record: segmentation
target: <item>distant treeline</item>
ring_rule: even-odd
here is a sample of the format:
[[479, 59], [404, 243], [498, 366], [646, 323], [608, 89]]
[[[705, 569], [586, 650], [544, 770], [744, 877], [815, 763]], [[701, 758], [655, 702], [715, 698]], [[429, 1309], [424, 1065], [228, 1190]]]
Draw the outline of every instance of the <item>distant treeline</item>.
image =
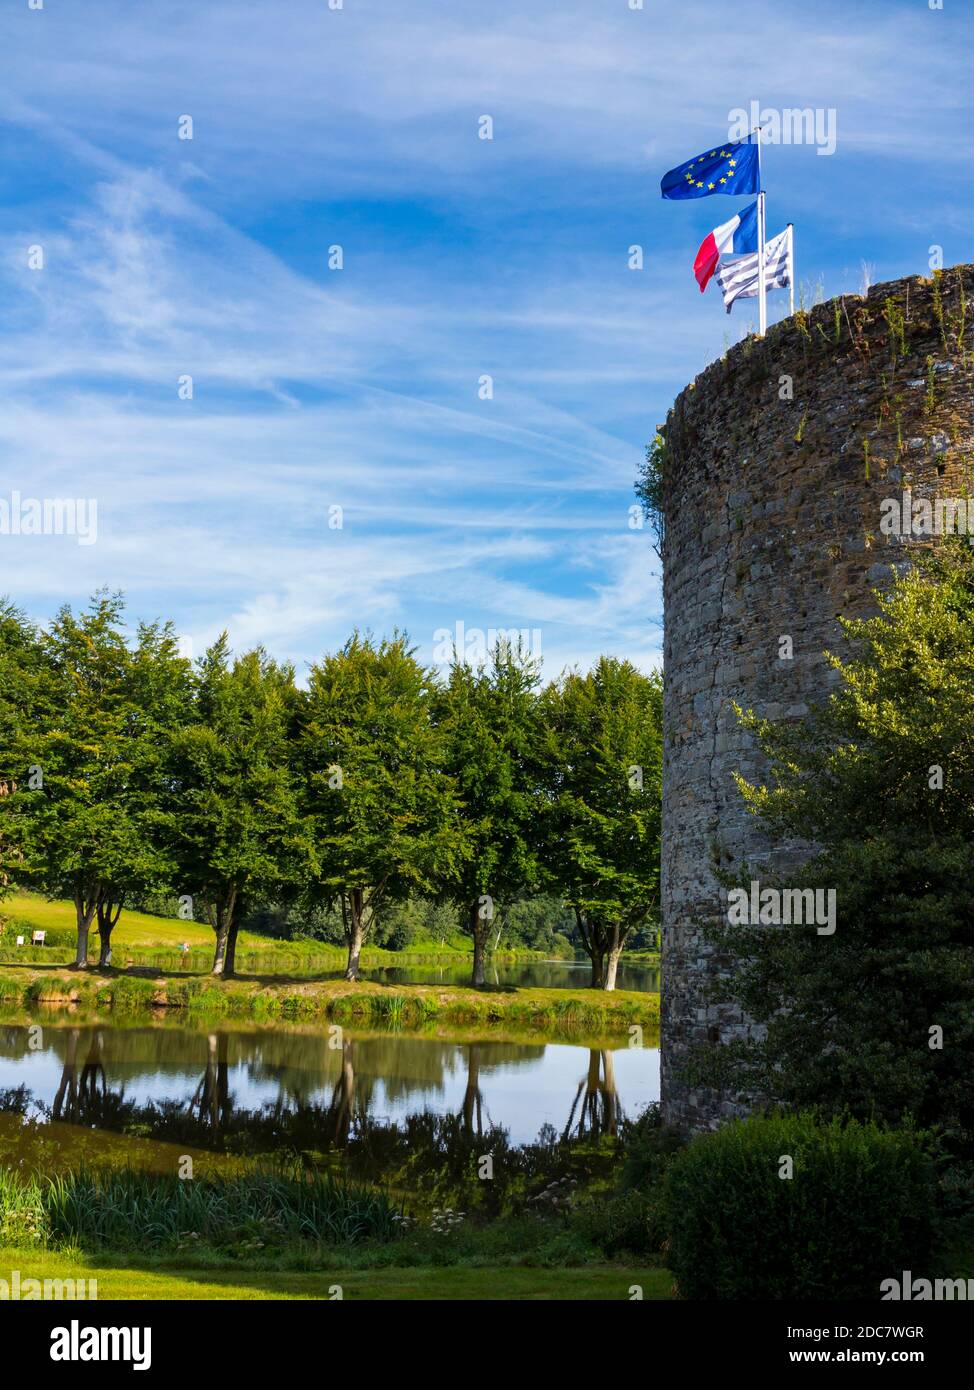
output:
[[612, 990], [624, 946], [655, 942], [658, 918], [662, 695], [659, 674], [645, 675], [625, 661], [602, 656], [588, 674], [569, 672], [544, 685], [536, 662], [523, 648], [500, 641], [481, 667], [457, 660], [441, 674], [420, 664], [404, 633], [379, 640], [359, 633], [311, 667], [306, 690], [297, 687], [294, 670], [259, 648], [235, 656], [225, 633], [194, 663], [182, 656], [172, 623], [142, 624], [129, 636], [121, 596], [100, 592], [80, 614], [64, 606], [46, 629], [33, 624], [13, 603], [0, 602], [0, 866], [5, 882], [72, 898], [77, 914], [77, 968], [87, 968], [89, 931], [100, 933], [100, 965], [111, 964], [111, 935], [123, 906], [174, 904], [179, 915], [211, 923], [215, 934], [214, 974], [233, 974], [238, 930], [244, 924], [277, 936], [311, 935], [348, 946], [347, 978], [356, 979], [364, 941], [397, 946], [464, 933], [472, 939], [474, 984], [483, 983], [485, 952], [496, 943], [547, 949], [572, 940], [593, 960], [593, 985]]

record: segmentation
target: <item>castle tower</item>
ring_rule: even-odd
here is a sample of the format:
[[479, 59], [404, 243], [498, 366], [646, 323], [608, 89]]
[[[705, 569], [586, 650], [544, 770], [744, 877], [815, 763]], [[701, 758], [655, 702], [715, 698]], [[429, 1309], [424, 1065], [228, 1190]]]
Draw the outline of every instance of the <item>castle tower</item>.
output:
[[772, 327], [764, 340], [747, 339], [706, 370], [678, 398], [665, 425], [664, 489], [665, 729], [662, 861], [662, 1102], [665, 1121], [693, 1131], [713, 1127], [741, 1109], [733, 1097], [691, 1089], [680, 1074], [689, 1048], [747, 1034], [749, 1023], [739, 1012], [706, 1004], [709, 982], [729, 967], [702, 936], [698, 922], [726, 911], [713, 869], [749, 863], [769, 873], [784, 871], [798, 847], [769, 844], [758, 821], [746, 812], [731, 775], [738, 770], [752, 781], [762, 775], [762, 761], [732, 712], [732, 700], [769, 718], [797, 718], [827, 697], [834, 676], [821, 653], [848, 651], [837, 619], [874, 612], [874, 592], [921, 541], [883, 535], [881, 503], [910, 489], [915, 498], [974, 498], [971, 466], [974, 461], [974, 267], [964, 265], [926, 279], [903, 279], [825, 303]]

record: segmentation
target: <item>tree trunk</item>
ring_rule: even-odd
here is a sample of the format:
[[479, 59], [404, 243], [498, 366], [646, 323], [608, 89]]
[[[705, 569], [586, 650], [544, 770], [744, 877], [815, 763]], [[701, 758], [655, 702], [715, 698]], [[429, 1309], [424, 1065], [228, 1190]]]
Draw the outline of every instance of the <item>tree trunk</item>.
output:
[[235, 917], [228, 927], [226, 950], [224, 964], [224, 978], [232, 977], [235, 973], [235, 954], [239, 924]]
[[584, 913], [576, 907], [575, 910], [576, 920], [584, 949], [592, 964], [592, 977], [589, 986], [594, 989], [604, 989], [605, 969], [605, 948], [600, 929], [595, 925], [587, 921]]
[[363, 933], [360, 923], [356, 921], [352, 925], [350, 937], [348, 943], [348, 951], [347, 964], [344, 978], [351, 982], [357, 981], [360, 964], [360, 958], [363, 941]]
[[481, 907], [479, 901], [470, 906], [470, 927], [473, 940], [473, 954], [472, 987], [484, 986], [485, 981], [485, 948], [490, 929], [490, 921], [481, 917]]
[[74, 899], [76, 911], [77, 937], [76, 959], [72, 968], [88, 969], [88, 940], [90, 927], [99, 901], [99, 894], [94, 892], [90, 899], [85, 899], [83, 887], [75, 890]]
[[97, 909], [99, 943], [99, 969], [110, 968], [112, 960], [111, 934], [120, 916], [123, 904], [121, 897], [116, 904], [110, 899], [99, 903]]
[[618, 964], [623, 948], [624, 940], [620, 934], [619, 926], [615, 924], [611, 929], [607, 945], [603, 989], [607, 991], [614, 991], [616, 987], [616, 980]]
[[214, 905], [216, 941], [214, 961], [211, 973], [225, 978], [232, 974], [233, 960], [230, 950], [231, 932], [235, 943], [237, 923], [236, 919], [237, 891], [231, 891], [226, 899]]
[[345, 928], [348, 951], [347, 965], [344, 978], [352, 983], [358, 979], [361, 951], [371, 918], [371, 909], [368, 904], [365, 889], [354, 888], [349, 891], [347, 910], [345, 914]]
[[222, 977], [225, 972], [225, 965], [227, 945], [229, 930], [229, 923], [221, 909], [217, 913], [215, 955], [211, 973]]
[[608, 991], [614, 991], [616, 987], [617, 968], [621, 954], [621, 946], [609, 950], [605, 968], [603, 990]]

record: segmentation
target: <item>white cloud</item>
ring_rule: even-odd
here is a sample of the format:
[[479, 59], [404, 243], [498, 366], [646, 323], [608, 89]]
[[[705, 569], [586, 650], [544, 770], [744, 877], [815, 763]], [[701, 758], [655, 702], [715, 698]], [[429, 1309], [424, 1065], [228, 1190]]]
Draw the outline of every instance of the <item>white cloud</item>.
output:
[[[633, 473], [670, 399], [743, 326], [697, 296], [688, 270], [706, 210], [659, 205], [656, 180], [668, 163], [689, 155], [736, 104], [836, 106], [840, 151], [833, 162], [805, 150], [772, 153], [777, 200], [796, 203], [803, 272], [857, 263], [871, 217], [870, 260], [900, 255], [865, 188], [898, 161], [886, 195], [904, 205], [907, 171], [942, 191], [941, 169], [969, 142], [956, 70], [956, 21], [898, 3], [872, 7], [742, 4], [730, 30], [715, 0], [639, 11], [556, 0], [485, 7], [365, 0], [332, 12], [319, 0], [270, 7], [233, 0], [139, 6], [95, 0], [81, 7], [5, 13], [0, 30], [15, 60], [3, 98], [25, 192], [0, 211], [5, 320], [0, 333], [0, 450], [6, 486], [39, 495], [98, 497], [100, 541], [85, 550], [60, 537], [0, 544], [0, 585], [42, 613], [103, 583], [129, 590], [136, 612], [174, 614], [200, 644], [228, 625], [238, 645], [259, 641], [300, 665], [358, 625], [407, 625], [424, 648], [442, 623], [543, 627], [547, 665], [584, 664], [603, 649], [655, 665], [660, 644], [658, 571], [647, 535], [626, 531]], [[648, 268], [636, 275], [624, 267], [629, 242], [645, 244]], [[347, 270], [327, 272], [327, 245], [346, 242]], [[43, 243], [45, 271], [27, 271], [25, 247]], [[476, 119], [494, 114], [495, 141], [477, 141]], [[193, 114], [195, 140], [176, 140], [176, 119]], [[344, 530], [327, 531], [330, 504], [345, 508]], [[177, 399], [177, 378], [193, 375], [194, 400]], [[494, 376], [494, 400], [477, 399], [482, 374]], [[927, 249], [923, 218], [914, 208], [911, 235]], [[950, 206], [929, 218], [960, 230]]]

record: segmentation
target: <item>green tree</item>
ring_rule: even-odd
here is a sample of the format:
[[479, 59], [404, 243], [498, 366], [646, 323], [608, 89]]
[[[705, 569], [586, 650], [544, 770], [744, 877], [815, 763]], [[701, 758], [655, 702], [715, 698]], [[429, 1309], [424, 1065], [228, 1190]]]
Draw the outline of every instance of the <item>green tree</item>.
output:
[[126, 667], [126, 683], [129, 711], [125, 729], [129, 775], [118, 805], [118, 815], [113, 829], [114, 873], [106, 873], [96, 907], [99, 939], [99, 966], [108, 967], [112, 960], [111, 935], [124, 907], [134, 900], [165, 891], [170, 885], [175, 863], [165, 849], [164, 836], [170, 788], [167, 779], [167, 755], [172, 734], [185, 722], [190, 707], [192, 686], [190, 663], [179, 654], [178, 642], [172, 622], [140, 624]]
[[336, 654], [325, 656], [311, 671], [300, 744], [318, 867], [317, 889], [325, 899], [339, 902], [348, 952], [346, 979], [357, 979], [362, 948], [371, 933], [382, 904], [428, 890], [438, 875], [451, 875], [464, 848], [457, 822], [455, 790], [441, 766], [438, 734], [430, 718], [431, 676], [417, 661], [405, 635], [397, 633], [379, 643], [356, 632]]
[[[693, 1065], [694, 1075], [709, 1084], [734, 1086], [795, 1105], [895, 1120], [905, 1112], [970, 1138], [974, 1130], [974, 1088], [970, 1061], [974, 1044], [974, 903], [970, 893], [974, 855], [974, 551], [964, 543], [946, 545], [895, 580], [874, 618], [842, 624], [855, 645], [852, 659], [829, 658], [839, 683], [826, 705], [799, 723], [769, 723], [750, 713], [742, 716], [771, 764], [766, 785], [739, 784], [747, 803], [780, 842], [811, 842], [815, 850], [786, 886], [836, 892], [834, 933], [820, 935], [815, 923], [774, 928], [720, 924], [707, 929], [737, 965], [715, 997], [736, 1002], [763, 1028], [763, 1036], [713, 1049]], [[744, 865], [741, 884], [753, 876]]]
[[543, 691], [541, 704], [545, 728], [544, 761], [547, 803], [542, 825], [544, 863], [550, 888], [573, 910], [583, 945], [593, 964], [592, 987], [614, 990], [619, 958], [631, 933], [658, 911], [659, 897], [662, 772], [662, 684], [659, 674], [643, 675], [628, 662], [602, 656], [590, 674], [568, 673]]
[[17, 792], [9, 798], [9, 839], [16, 849], [21, 874], [55, 896], [69, 895], [75, 904], [77, 929], [76, 969], [87, 968], [89, 931], [97, 913], [102, 933], [102, 963], [110, 959], [110, 935], [127, 892], [141, 891], [164, 880], [166, 864], [158, 839], [158, 755], [166, 720], [180, 708], [185, 666], [177, 657], [170, 627], [140, 626], [134, 650], [129, 648], [122, 625], [124, 607], [121, 596], [102, 593], [78, 616], [65, 606], [38, 640], [40, 663], [32, 656], [20, 688], [26, 701], [7, 755], [19, 773]]
[[302, 815], [291, 754], [299, 700], [290, 666], [274, 663], [260, 647], [233, 659], [225, 632], [198, 662], [193, 718], [173, 735], [170, 754], [171, 806], [166, 818], [167, 840], [177, 867], [179, 892], [202, 899], [216, 938], [212, 974], [228, 977], [234, 973], [236, 943], [241, 919], [249, 909], [301, 883], [314, 864], [310, 840]]
[[543, 894], [535, 894], [515, 901], [505, 908], [502, 931], [499, 941], [495, 932], [495, 946], [499, 944], [504, 949], [519, 949], [542, 950], [549, 954], [572, 956], [571, 939], [575, 929], [574, 913], [558, 898]]
[[459, 907], [461, 926], [473, 939], [472, 985], [483, 985], [485, 952], [497, 908], [512, 901], [534, 885], [538, 872], [533, 830], [538, 813], [537, 768], [540, 729], [537, 703], [538, 665], [519, 645], [499, 641], [488, 663], [476, 668], [455, 659], [445, 683], [438, 689], [436, 719], [444, 741], [444, 765], [457, 787], [462, 803], [462, 830], [468, 851], [457, 863], [455, 874], [441, 877], [441, 887]]
[[29, 784], [33, 759], [30, 749], [30, 734], [39, 726], [41, 713], [49, 702], [50, 681], [38, 631], [22, 611], [6, 598], [0, 601], [0, 896], [8, 892], [17, 875], [24, 875], [24, 854], [21, 845], [25, 828], [22, 803], [17, 803], [16, 794], [19, 788], [26, 790]]

